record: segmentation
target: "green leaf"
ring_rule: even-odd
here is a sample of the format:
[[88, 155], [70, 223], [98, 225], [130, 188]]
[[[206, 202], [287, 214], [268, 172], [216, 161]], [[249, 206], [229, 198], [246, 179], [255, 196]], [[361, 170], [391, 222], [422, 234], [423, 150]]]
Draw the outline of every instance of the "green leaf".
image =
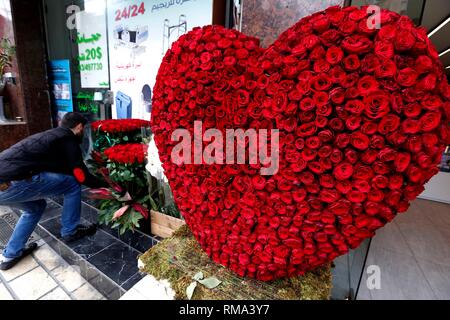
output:
[[222, 282], [216, 278], [214, 277], [210, 277], [202, 280], [196, 280], [200, 283], [209, 289], [211, 289], [215, 288], [221, 284]]
[[158, 206], [152, 198], [151, 197], [149, 198], [150, 204], [151, 206], [154, 211], [159, 211], [159, 207]]
[[197, 286], [197, 282], [195, 281], [193, 282], [187, 287], [186, 291], [186, 295], [189, 300], [191, 300], [192, 297]]
[[115, 222], [112, 226], [112, 228], [117, 228], [121, 225], [120, 222]]
[[198, 272], [198, 273], [194, 275], [193, 279], [197, 281], [198, 281], [204, 278], [203, 272]]

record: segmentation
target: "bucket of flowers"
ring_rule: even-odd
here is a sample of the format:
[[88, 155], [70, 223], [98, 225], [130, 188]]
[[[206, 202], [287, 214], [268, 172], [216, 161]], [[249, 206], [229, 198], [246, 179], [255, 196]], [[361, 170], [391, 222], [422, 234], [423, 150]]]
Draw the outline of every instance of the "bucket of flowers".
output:
[[88, 162], [91, 169], [103, 178], [108, 184], [108, 188], [94, 189], [88, 190], [88, 198], [100, 200], [99, 209], [100, 209], [99, 222], [117, 228], [121, 234], [129, 230], [140, 228], [140, 219], [149, 220], [149, 209], [152, 201], [148, 192], [148, 179], [145, 168], [147, 155], [148, 143], [150, 135], [149, 122], [138, 119], [123, 119], [119, 120], [105, 120], [92, 123], [93, 143], [93, 149], [91, 153], [91, 158]]
[[[99, 223], [109, 225], [113, 228], [119, 229], [120, 234], [138, 229], [162, 237], [168, 237], [176, 228], [185, 223], [180, 218], [180, 214], [173, 201], [170, 189], [159, 175], [153, 176], [147, 169], [148, 160], [147, 153], [149, 144], [151, 140], [151, 134], [148, 121], [136, 119], [125, 119], [123, 120], [111, 120], [97, 121], [92, 124], [93, 140], [93, 149], [91, 153], [91, 158], [88, 162], [93, 172], [97, 172], [108, 184], [107, 188], [89, 190], [87, 194], [90, 199], [99, 200]], [[152, 153], [152, 158], [156, 155]]]

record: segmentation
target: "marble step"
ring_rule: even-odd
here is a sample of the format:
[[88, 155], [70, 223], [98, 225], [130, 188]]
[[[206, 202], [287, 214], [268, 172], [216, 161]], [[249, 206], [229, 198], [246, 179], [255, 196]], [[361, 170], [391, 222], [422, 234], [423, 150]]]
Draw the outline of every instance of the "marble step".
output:
[[[48, 206], [35, 232], [72, 266], [79, 268], [81, 275], [94, 287], [108, 299], [114, 300], [118, 299], [145, 276], [139, 272], [137, 265], [138, 256], [156, 244], [159, 240], [138, 231], [125, 233], [124, 235], [119, 235], [118, 231], [102, 225], [95, 235], [67, 244], [60, 240], [60, 220], [62, 209], [62, 199], [55, 198], [47, 200]], [[97, 223], [98, 210], [84, 201], [82, 207], [82, 223]]]

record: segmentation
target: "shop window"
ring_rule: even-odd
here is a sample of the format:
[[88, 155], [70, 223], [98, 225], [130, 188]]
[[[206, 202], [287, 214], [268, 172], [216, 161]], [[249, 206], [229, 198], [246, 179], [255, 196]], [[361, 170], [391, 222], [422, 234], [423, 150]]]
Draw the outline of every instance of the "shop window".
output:
[[0, 86], [0, 125], [9, 125], [24, 122], [25, 118], [25, 112], [24, 103], [19, 77], [19, 70], [16, 57], [15, 40], [12, 18], [10, 0], [1, 0], [0, 3]]

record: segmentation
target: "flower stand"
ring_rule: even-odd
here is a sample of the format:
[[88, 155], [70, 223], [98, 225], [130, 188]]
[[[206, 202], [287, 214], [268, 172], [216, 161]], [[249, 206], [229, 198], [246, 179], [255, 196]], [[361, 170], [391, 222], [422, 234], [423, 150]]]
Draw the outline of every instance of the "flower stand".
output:
[[173, 235], [153, 247], [139, 258], [139, 262], [141, 271], [149, 274], [152, 279], [149, 283], [158, 287], [170, 287], [175, 294], [170, 297], [181, 300], [187, 299], [186, 289], [196, 280], [192, 279], [201, 271], [205, 278], [212, 277], [216, 278], [220, 281], [219, 285], [212, 289], [200, 284], [196, 286], [192, 296], [192, 300], [251, 300], [255, 299], [274, 300], [326, 300], [330, 298], [332, 283], [331, 266], [329, 265], [319, 268], [304, 275], [288, 279], [283, 279], [270, 282], [264, 282], [253, 279], [241, 278], [225, 268], [213, 262], [201, 249], [188, 227], [184, 225], [176, 231]]

